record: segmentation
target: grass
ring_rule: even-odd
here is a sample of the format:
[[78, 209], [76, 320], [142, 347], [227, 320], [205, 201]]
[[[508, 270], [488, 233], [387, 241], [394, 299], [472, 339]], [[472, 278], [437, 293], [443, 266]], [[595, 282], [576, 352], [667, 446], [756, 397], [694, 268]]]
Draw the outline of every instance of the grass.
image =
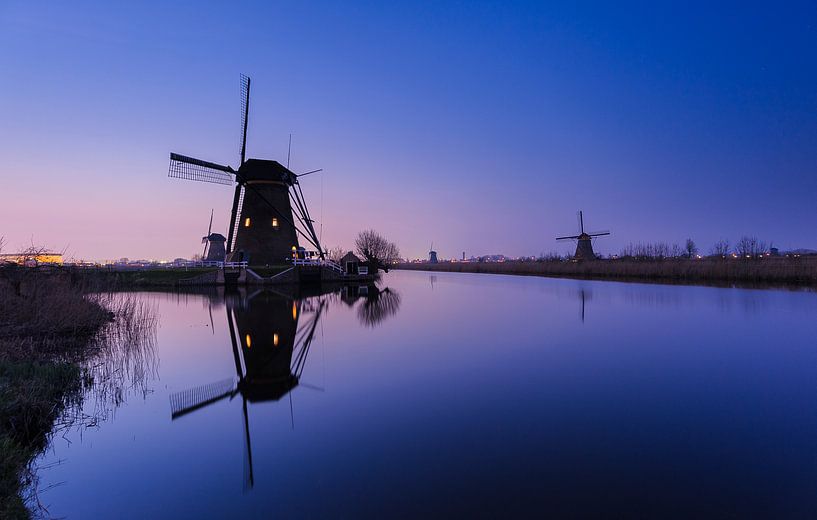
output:
[[30, 466], [35, 457], [45, 449], [53, 423], [69, 404], [79, 399], [81, 388], [81, 376], [79, 366], [70, 363], [30, 362], [6, 362], [0, 362], [0, 518], [29, 518], [30, 512], [26, 506], [27, 498], [24, 494], [34, 479]]
[[658, 260], [642, 260], [626, 259], [586, 261], [580, 262], [560, 261], [483, 263], [467, 262], [428, 264], [398, 264], [395, 269], [453, 272], [480, 273], [620, 280], [625, 281], [658, 281], [692, 283], [762, 283], [809, 286], [817, 286], [817, 257], [764, 257], [752, 259], [718, 258], [695, 259], [677, 258]]
[[85, 276], [109, 287], [170, 287], [177, 286], [180, 280], [191, 278], [218, 270], [211, 268], [176, 268], [172, 269], [113, 270], [102, 269], [96, 270], [88, 270], [83, 273]]

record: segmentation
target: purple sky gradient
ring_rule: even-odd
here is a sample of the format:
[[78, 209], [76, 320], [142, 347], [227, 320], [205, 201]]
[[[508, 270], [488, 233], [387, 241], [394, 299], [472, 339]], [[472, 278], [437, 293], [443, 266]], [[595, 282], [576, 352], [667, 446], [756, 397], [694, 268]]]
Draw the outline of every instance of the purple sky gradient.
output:
[[166, 178], [170, 151], [236, 166], [239, 128], [238, 77], [242, 71], [254, 79], [247, 155], [285, 161], [288, 135], [293, 133], [293, 170], [324, 168], [324, 174], [306, 177], [302, 183], [313, 215], [322, 221], [323, 243], [350, 248], [358, 230], [373, 227], [398, 243], [406, 257], [424, 256], [432, 240], [441, 257], [496, 253], [530, 255], [571, 249], [553, 237], [576, 230], [575, 211], [583, 208], [589, 229], [610, 229], [614, 234], [597, 242], [597, 250], [611, 254], [630, 242], [695, 240], [705, 252], [717, 239], [753, 234], [782, 248], [817, 247], [817, 6], [789, 2], [785, 8], [739, 3], [714, 8], [708, 3], [539, 6], [506, 2], [391, 5], [380, 3], [240, 3], [215, 7], [192, 3], [137, 2], [126, 6], [82, 1], [69, 4], [7, 0], [0, 4], [0, 230], [10, 251], [34, 241], [85, 259], [188, 257], [199, 251], [211, 208], [215, 208], [214, 230], [226, 234], [231, 188]]

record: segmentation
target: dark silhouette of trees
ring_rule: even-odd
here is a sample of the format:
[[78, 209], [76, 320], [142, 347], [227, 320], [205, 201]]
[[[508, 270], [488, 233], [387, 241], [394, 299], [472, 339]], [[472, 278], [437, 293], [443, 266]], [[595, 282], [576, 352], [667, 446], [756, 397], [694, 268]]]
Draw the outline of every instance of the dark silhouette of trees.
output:
[[692, 258], [698, 251], [698, 249], [695, 243], [691, 238], [687, 238], [685, 243], [685, 247], [686, 253], [688, 258]]
[[388, 273], [389, 266], [398, 261], [400, 255], [398, 247], [374, 230], [367, 230], [359, 233], [355, 241], [356, 252], [368, 263], [370, 268], [374, 271], [381, 269]]
[[728, 240], [721, 239], [712, 246], [711, 254], [714, 256], [726, 257], [729, 253], [730, 249], [730, 244]]
[[735, 244], [735, 251], [740, 257], [749, 258], [757, 258], [766, 252], [766, 246], [765, 242], [759, 240], [753, 236], [744, 236]]

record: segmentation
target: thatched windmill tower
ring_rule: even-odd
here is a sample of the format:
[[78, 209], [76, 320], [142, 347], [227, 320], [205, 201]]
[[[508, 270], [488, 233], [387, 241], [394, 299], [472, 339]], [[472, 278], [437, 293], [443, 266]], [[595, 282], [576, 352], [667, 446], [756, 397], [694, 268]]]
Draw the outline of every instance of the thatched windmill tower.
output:
[[297, 175], [275, 160], [246, 159], [246, 143], [249, 109], [250, 78], [241, 75], [241, 125], [242, 129], [239, 166], [237, 170], [232, 167], [171, 153], [169, 173], [170, 177], [235, 186], [226, 247], [227, 258], [231, 261], [247, 261], [254, 265], [281, 264], [287, 261], [299, 247], [299, 236], [315, 248], [322, 259], [325, 255], [316, 233], [299, 184], [299, 177], [320, 171], [316, 170]]
[[578, 214], [579, 225], [580, 231], [579, 235], [557, 237], [556, 240], [576, 240], [577, 245], [574, 257], [575, 260], [595, 259], [596, 257], [592, 245], [592, 238], [600, 236], [609, 235], [610, 231], [590, 232], [585, 232], [584, 228], [582, 211], [580, 210]]

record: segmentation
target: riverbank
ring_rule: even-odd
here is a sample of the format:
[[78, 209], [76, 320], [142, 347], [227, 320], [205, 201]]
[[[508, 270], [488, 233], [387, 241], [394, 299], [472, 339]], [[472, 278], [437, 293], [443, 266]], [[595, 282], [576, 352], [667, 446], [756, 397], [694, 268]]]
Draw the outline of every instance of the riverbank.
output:
[[435, 272], [453, 272], [555, 277], [644, 282], [719, 283], [777, 284], [799, 286], [817, 286], [817, 257], [763, 257], [754, 259], [717, 258], [695, 259], [680, 258], [657, 260], [636, 260], [624, 259], [575, 262], [571, 261], [486, 262], [414, 263], [396, 264], [393, 269], [416, 270]]
[[57, 274], [22, 268], [0, 269], [0, 518], [29, 518], [38, 507], [33, 461], [45, 450], [60, 418], [66, 419], [65, 427], [72, 426], [65, 413], [81, 405], [84, 389], [99, 383], [87, 368], [93, 359], [96, 367], [106, 367], [105, 357], [111, 355], [111, 336], [133, 343], [129, 333], [139, 334], [141, 326], [153, 324], [144, 321], [143, 313], [125, 298], [89, 296], [87, 289], [65, 273]]

